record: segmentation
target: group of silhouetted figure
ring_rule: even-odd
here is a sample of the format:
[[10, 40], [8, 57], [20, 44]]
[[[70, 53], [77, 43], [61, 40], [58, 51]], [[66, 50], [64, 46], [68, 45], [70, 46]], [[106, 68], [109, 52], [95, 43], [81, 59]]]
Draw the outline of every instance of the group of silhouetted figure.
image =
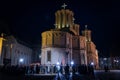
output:
[[60, 66], [56, 65], [37, 65], [23, 66], [17, 66], [19, 65], [15, 66], [4, 66], [0, 68], [0, 71], [8, 73], [20, 73], [24, 74], [22, 73], [27, 74], [54, 74], [59, 73], [63, 74], [68, 75], [71, 73], [74, 74], [78, 73], [79, 74], [87, 74], [94, 75], [94, 70], [93, 66], [80, 65], [76, 66], [77, 65], [72, 65], [72, 66], [67, 64], [66, 66], [58, 65]]
[[18, 74], [24, 74], [26, 70], [26, 67], [24, 66], [12, 65], [13, 66], [9, 65], [6, 66], [5, 64], [4, 66], [0, 66], [0, 72], [7, 74], [12, 74], [10, 75], [15, 74], [17, 75]]
[[110, 71], [108, 66], [105, 65], [104, 68], [105, 72], [109, 72]]
[[77, 65], [79, 66], [72, 65], [72, 66], [67, 64], [66, 66], [58, 65], [60, 66], [56, 65], [37, 65], [27, 66], [26, 68], [26, 72], [25, 70], [26, 74], [51, 74], [58, 73], [58, 72], [62, 74], [68, 74], [72, 73], [73, 74], [77, 73], [82, 74], [89, 74], [93, 75], [94, 74], [94, 70], [93, 66], [89, 65], [91, 66], [81, 65]]

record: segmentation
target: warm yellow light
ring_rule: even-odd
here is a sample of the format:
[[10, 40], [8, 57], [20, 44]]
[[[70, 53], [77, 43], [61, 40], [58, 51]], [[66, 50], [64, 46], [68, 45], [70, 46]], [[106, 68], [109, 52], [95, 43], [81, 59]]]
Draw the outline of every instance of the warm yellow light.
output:
[[1, 57], [2, 49], [2, 44], [3, 38], [0, 38], [0, 55]]

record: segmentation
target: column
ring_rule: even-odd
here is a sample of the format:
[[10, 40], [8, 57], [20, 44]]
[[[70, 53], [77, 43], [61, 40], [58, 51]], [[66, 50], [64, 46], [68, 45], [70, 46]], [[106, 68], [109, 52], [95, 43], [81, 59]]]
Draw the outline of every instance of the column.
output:
[[63, 10], [61, 11], [62, 21], [62, 28], [66, 27], [65, 26], [65, 11]]
[[58, 11], [58, 27], [60, 30], [61, 26], [61, 13], [62, 12]]

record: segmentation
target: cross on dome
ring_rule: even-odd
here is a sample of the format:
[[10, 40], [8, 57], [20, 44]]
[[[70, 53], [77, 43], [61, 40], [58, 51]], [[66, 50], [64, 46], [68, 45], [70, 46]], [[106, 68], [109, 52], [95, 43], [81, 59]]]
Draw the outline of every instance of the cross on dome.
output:
[[60, 7], [63, 7], [65, 9], [67, 5], [65, 3]]

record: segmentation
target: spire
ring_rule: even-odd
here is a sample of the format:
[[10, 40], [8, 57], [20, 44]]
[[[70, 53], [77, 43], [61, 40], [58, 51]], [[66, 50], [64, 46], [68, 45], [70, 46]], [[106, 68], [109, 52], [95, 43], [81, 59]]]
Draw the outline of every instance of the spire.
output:
[[60, 7], [63, 7], [65, 9], [67, 5], [65, 3]]
[[89, 29], [88, 28], [87, 29], [88, 25], [85, 25], [85, 30]]
[[73, 23], [74, 25], [75, 18], [73, 16]]
[[91, 30], [88, 30], [87, 26], [88, 28], [88, 25], [85, 25], [85, 29], [84, 33], [83, 33], [87, 40], [87, 41], [91, 41]]

